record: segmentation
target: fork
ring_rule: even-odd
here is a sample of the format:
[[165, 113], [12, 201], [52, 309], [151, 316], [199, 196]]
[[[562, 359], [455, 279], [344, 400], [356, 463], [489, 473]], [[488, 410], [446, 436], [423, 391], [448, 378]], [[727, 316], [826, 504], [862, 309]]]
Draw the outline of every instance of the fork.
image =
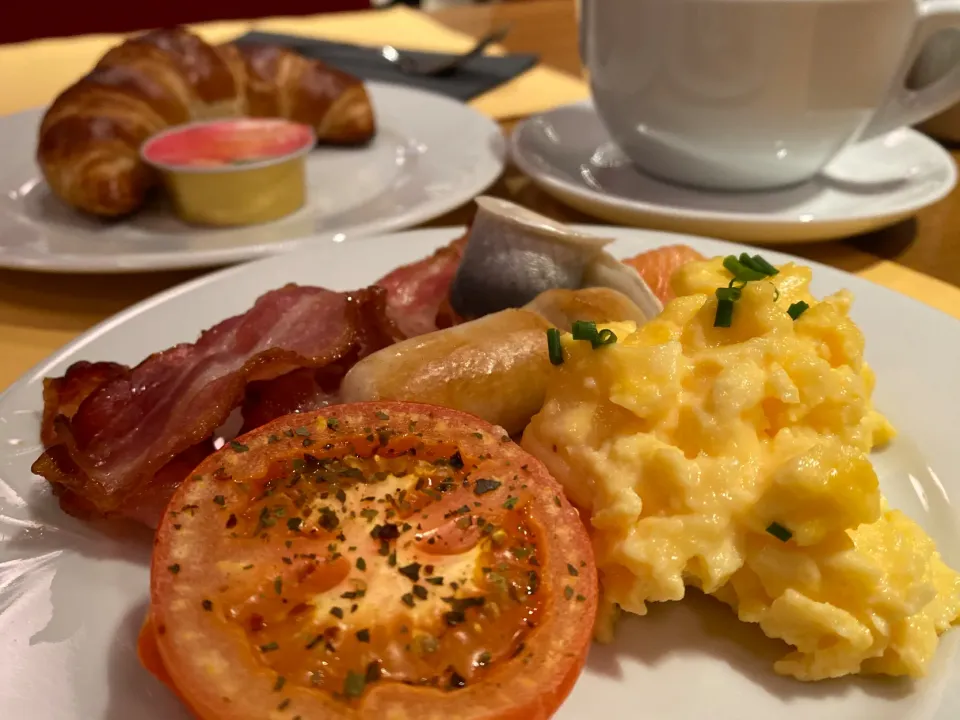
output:
[[489, 46], [503, 40], [509, 32], [509, 26], [504, 26], [490, 32], [478, 41], [475, 46], [465, 53], [447, 58], [430, 58], [422, 59], [413, 57], [409, 54], [405, 53], [390, 45], [382, 47], [380, 53], [383, 58], [403, 72], [410, 75], [432, 77], [449, 75], [471, 60], [482, 55]]

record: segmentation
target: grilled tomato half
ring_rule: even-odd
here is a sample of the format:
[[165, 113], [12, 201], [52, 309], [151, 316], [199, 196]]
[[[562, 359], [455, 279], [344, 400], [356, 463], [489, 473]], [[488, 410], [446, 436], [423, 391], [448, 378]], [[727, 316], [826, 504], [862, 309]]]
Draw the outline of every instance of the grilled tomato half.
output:
[[332, 406], [320, 412], [285, 416], [231, 442], [201, 464], [177, 491], [157, 532], [151, 574], [151, 604], [139, 645], [142, 660], [203, 720], [381, 718], [385, 720], [531, 720], [550, 717], [570, 691], [585, 661], [596, 613], [597, 577], [589, 540], [577, 514], [543, 466], [496, 427], [462, 412], [413, 403], [387, 402]]

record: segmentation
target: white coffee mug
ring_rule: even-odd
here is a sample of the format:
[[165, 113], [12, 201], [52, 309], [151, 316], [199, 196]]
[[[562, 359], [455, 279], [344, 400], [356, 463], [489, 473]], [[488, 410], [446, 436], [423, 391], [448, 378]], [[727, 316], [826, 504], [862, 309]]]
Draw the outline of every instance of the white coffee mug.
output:
[[905, 88], [905, 78], [927, 40], [943, 29], [960, 29], [960, 0], [581, 0], [580, 46], [596, 110], [614, 140], [641, 171], [680, 184], [720, 190], [759, 190], [791, 185], [810, 179], [846, 146], [929, 118], [960, 99], [960, 62], [930, 86], [914, 91]]

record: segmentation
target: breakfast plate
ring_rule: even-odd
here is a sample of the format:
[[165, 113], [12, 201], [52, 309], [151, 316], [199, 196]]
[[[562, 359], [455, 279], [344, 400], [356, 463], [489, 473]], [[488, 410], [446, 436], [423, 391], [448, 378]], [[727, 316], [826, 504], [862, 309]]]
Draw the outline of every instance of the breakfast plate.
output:
[[[265, 292], [291, 282], [347, 290], [365, 286], [397, 267], [423, 258], [463, 233], [456, 229], [430, 229], [335, 244], [306, 242], [298, 251], [223, 270], [162, 293], [98, 325], [31, 370], [0, 396], [0, 639], [8, 655], [0, 667], [0, 706], [12, 716], [48, 720], [190, 718], [174, 695], [139, 665], [136, 643], [149, 600], [150, 533], [140, 527], [91, 525], [61, 512], [47, 484], [31, 473], [31, 464], [42, 450], [38, 439], [44, 377], [59, 375], [77, 360], [109, 360], [133, 364], [150, 353], [195, 339], [200, 331], [246, 310]], [[684, 602], [655, 604], [646, 617], [624, 618], [612, 645], [593, 644], [584, 672], [555, 716], [560, 720], [577, 720], [599, 713], [612, 720], [638, 717], [693, 719], [866, 720], [951, 720], [960, 714], [960, 635], [947, 631], [923, 680], [850, 677], [810, 684], [773, 674], [769, 665], [786, 650], [782, 643], [765, 638], [757, 627], [739, 623], [728, 607], [695, 592]], [[960, 354], [960, 324], [944, 314], [891, 291], [829, 267], [800, 261], [813, 267], [813, 293], [818, 296], [846, 288], [856, 297], [852, 316], [866, 335], [866, 356], [878, 376], [874, 403], [901, 432], [889, 447], [871, 456], [889, 504], [907, 512], [933, 537], [949, 566], [960, 565], [960, 520], [954, 503], [960, 490], [955, 470], [960, 460], [954, 429], [960, 425], [960, 385], [953, 362]], [[622, 259], [662, 246], [682, 243], [707, 256], [738, 254], [745, 248], [716, 240], [633, 229], [582, 226], [575, 229], [614, 239], [608, 252]], [[774, 264], [792, 258], [772, 251], [763, 256]]]
[[638, 172], [611, 140], [589, 101], [558, 108], [523, 121], [514, 130], [510, 142], [513, 161], [542, 189], [578, 210], [614, 223], [709, 235], [736, 241], [763, 244], [826, 241], [862, 233], [891, 225], [944, 198], [957, 183], [957, 169], [950, 155], [936, 143], [911, 128], [901, 128], [885, 136], [847, 148], [814, 179], [798, 186], [776, 191], [731, 193], [698, 190], [665, 183]]
[[497, 124], [466, 105], [435, 94], [389, 84], [368, 83], [379, 130], [371, 144], [361, 148], [320, 147], [309, 154], [307, 164], [308, 199], [305, 208], [271, 223], [239, 228], [215, 229], [193, 227], [177, 219], [164, 199], [125, 220], [103, 221], [78, 214], [54, 197], [43, 180], [34, 158], [41, 108], [0, 118], [0, 150], [6, 160], [0, 173], [0, 266], [51, 272], [135, 272], [229, 264], [290, 250], [309, 242], [339, 242], [364, 235], [402, 229], [430, 219], [463, 204], [495, 181], [504, 166], [505, 144]]

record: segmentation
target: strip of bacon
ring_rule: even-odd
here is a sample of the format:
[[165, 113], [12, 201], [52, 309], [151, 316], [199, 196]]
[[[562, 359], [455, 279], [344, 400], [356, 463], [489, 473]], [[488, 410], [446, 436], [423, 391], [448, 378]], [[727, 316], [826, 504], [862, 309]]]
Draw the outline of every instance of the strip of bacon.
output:
[[388, 292], [387, 313], [405, 337], [412, 337], [438, 330], [437, 317], [449, 294], [449, 289], [458, 267], [468, 238], [464, 237], [436, 251], [433, 255], [415, 263], [399, 267], [378, 281], [377, 285], [384, 288]]
[[[96, 364], [74, 365], [61, 380], [48, 383], [50, 403], [45, 412], [54, 414], [44, 453], [32, 469], [58, 486], [62, 508], [79, 514], [154, 516], [157, 505], [209, 451], [209, 438], [241, 402], [249, 382], [268, 380], [300, 368], [350, 367], [358, 358], [396, 340], [396, 331], [385, 316], [385, 293], [378, 287], [346, 295], [319, 288], [290, 285], [263, 295], [247, 313], [225, 320], [202, 334], [197, 343], [180, 345], [153, 355], [134, 368], [102, 368]], [[99, 377], [109, 378], [86, 396], [72, 414], [56, 413], [55, 406], [69, 411], [72, 406], [64, 398], [64, 387], [90, 387], [81, 381], [85, 374], [91, 384]]]
[[93, 362], [81, 361], [70, 366], [62, 378], [45, 378], [43, 382], [43, 393], [44, 407], [41, 428], [41, 439], [45, 447], [55, 444], [54, 420], [59, 414], [69, 419], [73, 417], [83, 400], [101, 385], [124, 374], [130, 369], [126, 365], [110, 362]]
[[[455, 324], [460, 320], [450, 312], [448, 299], [449, 289], [462, 255], [467, 238], [461, 238], [424, 259], [395, 269], [376, 283], [387, 291], [386, 314], [392, 322], [396, 339], [415, 336]], [[337, 402], [337, 392], [343, 373], [322, 370], [301, 369], [273, 380], [253, 383], [248, 387], [242, 410], [244, 421], [241, 434], [286, 414], [315, 410]]]
[[122, 517], [134, 520], [150, 527], [155, 527], [175, 490], [204, 459], [215, 450], [212, 440], [207, 439], [178, 455], [165, 465], [147, 482], [142, 483], [127, 496], [115, 511], [104, 512], [63, 483], [68, 481], [80, 471], [72, 461], [64, 445], [53, 446], [38, 459], [34, 466], [34, 472], [45, 477], [52, 485], [54, 493], [58, 498], [61, 509], [68, 514], [83, 519], [94, 519], [104, 517]]
[[274, 380], [255, 382], [248, 385], [242, 408], [243, 424], [240, 435], [284, 415], [317, 410], [337, 402], [339, 385], [345, 373], [326, 369], [317, 370], [305, 368], [287, 374]]

